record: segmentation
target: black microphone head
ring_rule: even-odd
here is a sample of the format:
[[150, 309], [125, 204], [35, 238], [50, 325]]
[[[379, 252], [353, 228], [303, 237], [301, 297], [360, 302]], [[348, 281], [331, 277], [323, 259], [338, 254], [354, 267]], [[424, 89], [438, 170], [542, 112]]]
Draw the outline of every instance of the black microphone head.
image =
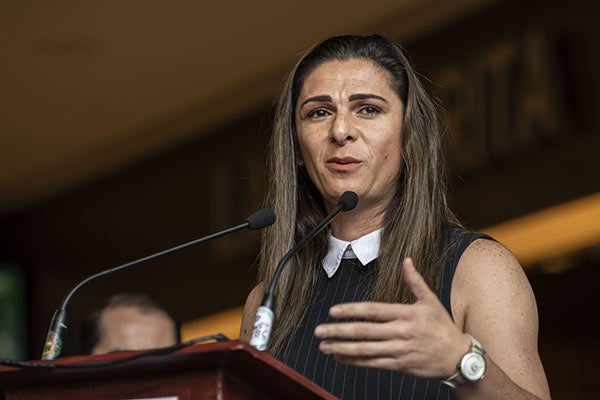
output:
[[345, 191], [340, 197], [338, 201], [338, 206], [342, 206], [342, 211], [349, 211], [355, 208], [358, 202], [358, 197], [356, 193], [351, 191]]
[[249, 217], [246, 221], [249, 224], [248, 229], [253, 230], [258, 230], [266, 227], [271, 225], [275, 222], [276, 218], [274, 212], [269, 208], [265, 208], [256, 212]]

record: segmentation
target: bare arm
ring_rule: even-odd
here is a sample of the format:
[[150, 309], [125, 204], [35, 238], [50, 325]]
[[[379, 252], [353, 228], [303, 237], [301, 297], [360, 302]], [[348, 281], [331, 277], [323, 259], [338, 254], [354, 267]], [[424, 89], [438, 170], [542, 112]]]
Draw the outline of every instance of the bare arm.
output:
[[549, 399], [550, 395], [547, 381], [538, 351], [538, 314], [534, 295], [523, 269], [511, 252], [499, 243], [487, 240], [477, 240], [465, 252], [459, 263], [452, 289], [452, 307], [456, 322], [462, 330], [478, 338], [485, 348], [488, 366], [484, 380], [477, 384], [458, 387], [456, 393], [458, 398], [503, 398], [520, 399], [534, 398]]
[[262, 297], [264, 293], [264, 285], [260, 284], [255, 286], [248, 296], [244, 308], [240, 330], [240, 340], [243, 341], [249, 342], [251, 337], [257, 308], [259, 307]]
[[[533, 294], [522, 268], [507, 249], [493, 241], [479, 240], [471, 245], [460, 260], [452, 287], [452, 306], [454, 321], [414, 267], [410, 259], [405, 260], [402, 267], [409, 287], [417, 299], [414, 304], [352, 303], [333, 306], [330, 312], [336, 318], [365, 319], [369, 322], [334, 323], [317, 327], [315, 334], [323, 340], [319, 348], [325, 353], [333, 354], [338, 361], [358, 366], [389, 369], [420, 377], [448, 378], [455, 373], [458, 362], [468, 349], [470, 342], [465, 332], [478, 339], [486, 351], [487, 370], [483, 380], [459, 386], [454, 393], [458, 399], [550, 399], [546, 378], [537, 351], [537, 312]], [[334, 339], [357, 339], [361, 341], [342, 342]]]

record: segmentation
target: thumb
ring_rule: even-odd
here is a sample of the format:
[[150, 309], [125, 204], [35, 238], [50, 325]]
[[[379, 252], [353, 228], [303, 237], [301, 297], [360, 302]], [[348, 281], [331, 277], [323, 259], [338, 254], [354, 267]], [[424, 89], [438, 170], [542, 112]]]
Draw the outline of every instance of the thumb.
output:
[[435, 295], [431, 290], [419, 272], [415, 268], [413, 263], [412, 258], [409, 257], [404, 259], [402, 266], [403, 268], [403, 272], [408, 287], [411, 292], [417, 300], [422, 300]]

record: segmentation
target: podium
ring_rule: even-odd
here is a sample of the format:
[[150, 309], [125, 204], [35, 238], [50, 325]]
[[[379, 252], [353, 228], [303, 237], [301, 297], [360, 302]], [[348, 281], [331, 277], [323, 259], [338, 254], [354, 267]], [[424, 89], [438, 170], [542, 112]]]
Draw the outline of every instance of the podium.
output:
[[188, 346], [166, 355], [154, 355], [103, 367], [81, 367], [86, 364], [121, 360], [144, 352], [126, 352], [94, 356], [65, 357], [52, 361], [35, 362], [66, 366], [70, 368], [32, 368], [0, 367], [0, 400], [90, 399], [141, 400], [158, 399], [162, 400], [247, 399], [284, 399], [288, 400], [337, 399], [334, 396], [277, 360], [265, 353], [257, 351], [245, 342], [233, 341]]

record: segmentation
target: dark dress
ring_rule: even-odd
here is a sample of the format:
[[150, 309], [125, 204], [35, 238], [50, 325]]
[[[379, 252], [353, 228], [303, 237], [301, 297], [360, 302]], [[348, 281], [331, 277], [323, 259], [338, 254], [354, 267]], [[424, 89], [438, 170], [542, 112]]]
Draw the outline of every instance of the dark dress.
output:
[[[424, 379], [385, 370], [355, 367], [337, 363], [332, 356], [321, 353], [318, 348], [319, 340], [313, 336], [314, 329], [318, 324], [336, 321], [328, 315], [329, 308], [334, 304], [364, 300], [371, 284], [377, 264], [377, 259], [363, 267], [357, 259], [344, 259], [333, 277], [328, 278], [324, 270], [320, 268], [313, 304], [311, 305], [293, 338], [287, 350], [277, 356], [280, 360], [336, 396], [342, 399], [365, 399], [446, 400], [454, 399], [453, 393], [448, 386], [441, 384], [440, 379]], [[455, 248], [449, 254], [445, 261], [438, 296], [451, 315], [450, 292], [453, 276], [460, 257], [469, 244], [479, 238], [491, 239], [490, 236], [453, 229], [449, 237]]]

